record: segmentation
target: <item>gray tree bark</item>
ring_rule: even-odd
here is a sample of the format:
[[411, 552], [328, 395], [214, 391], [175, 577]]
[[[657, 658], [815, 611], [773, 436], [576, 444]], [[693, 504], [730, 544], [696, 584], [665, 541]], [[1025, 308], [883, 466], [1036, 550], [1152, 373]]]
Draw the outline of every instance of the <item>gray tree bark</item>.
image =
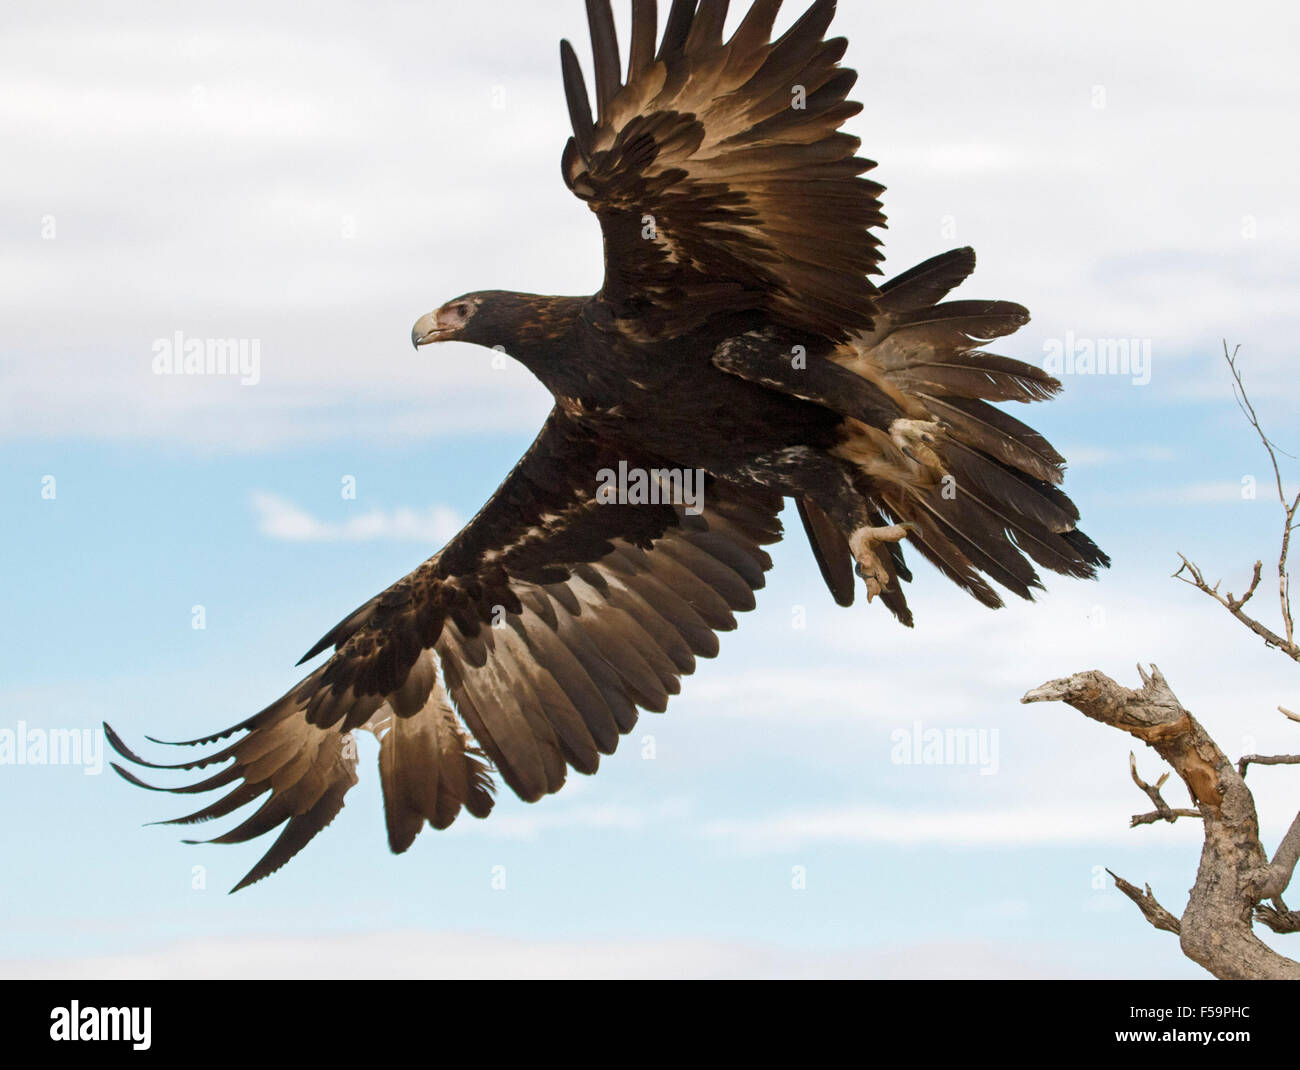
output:
[[[1050, 682], [1027, 693], [1025, 703], [1061, 701], [1091, 718], [1132, 735], [1155, 749], [1185, 783], [1197, 807], [1194, 813], [1204, 821], [1205, 839], [1195, 885], [1181, 918], [1173, 915], [1156, 901], [1149, 887], [1142, 891], [1117, 876], [1116, 883], [1155, 927], [1178, 934], [1183, 952], [1220, 979], [1300, 979], [1300, 964], [1273, 951], [1254, 934], [1251, 923], [1264, 899], [1280, 901], [1300, 856], [1300, 815], [1296, 819], [1271, 862], [1260, 840], [1255, 802], [1243, 776], [1193, 716], [1181, 704], [1158, 669], [1153, 666], [1149, 674], [1139, 669], [1143, 685], [1139, 691], [1126, 688], [1096, 670]], [[1144, 786], [1156, 796], [1158, 817], [1171, 821], [1190, 812], [1168, 809], [1156, 787]], [[1284, 905], [1264, 910], [1288, 915]], [[1147, 815], [1138, 815], [1133, 824], [1144, 823]]]

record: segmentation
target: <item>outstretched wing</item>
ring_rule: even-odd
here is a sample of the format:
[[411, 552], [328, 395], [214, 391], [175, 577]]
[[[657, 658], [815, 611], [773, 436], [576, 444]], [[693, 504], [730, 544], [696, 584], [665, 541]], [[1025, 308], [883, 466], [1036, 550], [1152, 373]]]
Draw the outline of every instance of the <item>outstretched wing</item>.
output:
[[658, 53], [656, 0], [632, 0], [632, 38], [625, 82], [609, 0], [588, 0], [598, 107], [594, 120], [581, 68], [570, 43], [562, 43], [563, 74], [574, 134], [561, 161], [567, 185], [597, 213], [604, 234], [606, 275], [601, 296], [615, 317], [664, 339], [686, 333], [720, 313], [761, 311], [773, 322], [836, 339], [871, 325], [879, 242], [869, 229], [885, 224], [877, 196], [884, 187], [859, 177], [876, 165], [855, 156], [861, 141], [838, 128], [862, 106], [846, 99], [858, 75], [839, 66], [847, 41], [823, 39], [836, 9], [835, 0], [819, 0], [775, 42], [770, 37], [782, 0], [756, 0], [729, 42], [722, 41], [729, 0], [674, 0]]
[[[569, 767], [589, 775], [635, 724], [640, 709], [662, 712], [698, 658], [717, 655], [717, 634], [736, 627], [734, 613], [750, 609], [772, 561], [762, 547], [780, 539], [780, 497], [711, 479], [703, 483], [702, 508], [672, 495], [663, 469], [580, 432], [557, 410], [523, 459], [478, 516], [436, 556], [342, 621], [307, 656], [335, 647], [334, 654], [284, 697], [247, 721], [193, 744], [210, 744], [240, 732], [236, 742], [192, 762], [159, 767], [134, 755], [110, 728], [108, 740], [123, 757], [150, 768], [197, 770], [226, 760], [231, 763], [199, 783], [166, 790], [187, 794], [229, 787], [216, 803], [174, 822], [191, 824], [227, 815], [270, 792], [248, 820], [212, 842], [241, 842], [286, 825], [268, 853], [236, 888], [262, 878], [282, 866], [336, 815], [356, 777], [352, 730], [366, 728], [381, 738], [380, 765], [390, 846], [397, 853], [408, 848], [425, 821], [445, 829], [463, 808], [484, 818], [494, 802], [488, 760], [521, 798], [532, 802], [562, 787]], [[599, 489], [621, 464], [645, 476], [650, 502], [609, 500]], [[117, 765], [113, 768], [135, 784], [150, 786]]]

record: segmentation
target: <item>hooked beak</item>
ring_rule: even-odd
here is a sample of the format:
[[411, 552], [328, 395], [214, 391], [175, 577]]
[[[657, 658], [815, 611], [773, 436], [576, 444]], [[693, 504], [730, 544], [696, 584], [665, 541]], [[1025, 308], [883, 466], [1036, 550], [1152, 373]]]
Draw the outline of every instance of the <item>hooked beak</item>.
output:
[[419, 319], [413, 327], [411, 337], [413, 345], [417, 350], [424, 345], [438, 341], [447, 332], [439, 326], [436, 312], [432, 312]]

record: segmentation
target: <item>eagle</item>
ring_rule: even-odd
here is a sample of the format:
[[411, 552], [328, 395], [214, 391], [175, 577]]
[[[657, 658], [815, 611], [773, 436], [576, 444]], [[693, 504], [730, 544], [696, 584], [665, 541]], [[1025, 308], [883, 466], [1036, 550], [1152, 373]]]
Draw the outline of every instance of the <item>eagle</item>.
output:
[[336, 817], [357, 777], [356, 730], [375, 734], [389, 846], [404, 853], [425, 824], [445, 830], [463, 810], [481, 819], [494, 807], [494, 773], [527, 803], [561, 790], [570, 769], [590, 776], [645, 711], [663, 712], [699, 658], [712, 658], [764, 584], [785, 503], [792, 499], [831, 598], [849, 607], [859, 586], [909, 628], [907, 547], [988, 608], [1004, 604], [999, 589], [1029, 600], [1042, 585], [1037, 569], [1089, 579], [1110, 561], [1078, 528], [1079, 510], [1060, 489], [1066, 462], [1045, 438], [996, 404], [1051, 399], [1061, 384], [1038, 367], [984, 349], [1029, 321], [1023, 306], [1003, 301], [946, 299], [975, 269], [972, 249], [951, 250], [881, 283], [882, 186], [865, 177], [875, 166], [842, 126], [862, 109], [849, 97], [858, 75], [841, 65], [848, 41], [827, 36], [837, 2], [818, 0], [774, 38], [781, 0], [755, 0], [727, 39], [728, 0], [673, 0], [661, 33], [656, 0], [631, 0], [630, 47], [621, 52], [610, 0], [586, 0], [593, 55], [595, 110], [574, 47], [561, 42], [561, 67], [572, 132], [560, 161], [566, 186], [594, 212], [603, 234], [605, 281], [595, 296], [562, 297], [491, 291], [462, 295], [418, 319], [411, 336], [416, 348], [453, 340], [501, 350], [526, 367], [554, 396], [554, 407], [531, 447], [475, 517], [437, 554], [340, 621], [298, 664], [330, 654], [283, 697], [225, 732], [175, 745], [206, 748], [179, 765], [145, 761], [106, 724], [106, 738], [125, 760], [150, 769], [213, 771], [186, 785], [159, 789], [114, 762], [130, 783], [187, 795], [223, 789], [217, 801], [170, 823], [196, 825], [261, 801], [238, 826], [208, 842], [241, 843], [280, 829], [269, 849], [232, 892], [274, 873]]

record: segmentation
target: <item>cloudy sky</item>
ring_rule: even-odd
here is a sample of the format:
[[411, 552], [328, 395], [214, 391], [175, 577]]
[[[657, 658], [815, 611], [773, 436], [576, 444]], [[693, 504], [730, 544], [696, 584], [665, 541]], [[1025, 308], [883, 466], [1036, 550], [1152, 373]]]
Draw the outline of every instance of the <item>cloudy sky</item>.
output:
[[[1171, 575], [1182, 550], [1235, 590], [1275, 548], [1281, 523], [1261, 453], [1235, 407], [1221, 352], [1237, 344], [1264, 422], [1295, 453], [1299, 147], [1290, 131], [1300, 104], [1292, 51], [1300, 17], [1292, 4], [1247, 0], [1224, 9], [1173, 4], [852, 3], [839, 15], [866, 110], [852, 123], [886, 186], [888, 270], [970, 243], [981, 263], [962, 295], [1020, 300], [1036, 317], [1003, 351], [1034, 362], [1082, 340], [1126, 340], [1151, 363], [1122, 375], [1066, 375], [1065, 395], [1032, 417], [1072, 461], [1067, 487], [1116, 566], [1099, 584], [1056, 582], [1039, 603], [990, 614], [926, 573], [916, 583], [917, 630], [904, 634], [880, 607], [834, 608], [800, 539], [790, 539], [758, 608], [662, 718], [649, 716], [600, 773], [531, 808], [503, 796], [492, 819], [425, 835], [399, 860], [386, 850], [373, 748], [362, 741], [362, 779], [341, 816], [286, 871], [232, 899], [224, 896], [262, 848], [182, 847], [176, 830], [140, 827], [184, 810], [90, 768], [0, 765], [0, 804], [6, 811], [0, 972], [11, 975], [1198, 976], [1101, 876], [1107, 866], [1180, 909], [1198, 857], [1195, 827], [1126, 827], [1145, 801], [1128, 780], [1129, 741], [1061, 707], [1020, 707], [1019, 696], [1046, 679], [1093, 667], [1133, 683], [1136, 661], [1155, 662], [1229, 752], [1295, 750], [1295, 732], [1273, 710], [1296, 702], [1294, 669]], [[599, 231], [558, 177], [566, 124], [555, 45], [586, 37], [580, 0], [377, 3], [270, 4], [122, 2], [107, 10], [11, 0], [0, 16], [0, 292], [0, 489], [5, 612], [0, 615], [0, 729], [116, 727], [128, 737], [189, 738], [240, 720], [294, 683], [293, 662], [333, 621], [427, 557], [481, 504], [536, 433], [549, 399], [525, 372], [465, 346], [410, 352], [411, 322], [450, 297], [483, 287], [580, 294], [600, 287]], [[156, 375], [158, 347], [178, 334], [255, 344], [256, 375], [216, 377]], [[974, 729], [986, 745], [983, 763], [901, 763], [899, 742], [934, 729]], [[1270, 847], [1294, 812], [1294, 780], [1282, 769], [1252, 773]]]

